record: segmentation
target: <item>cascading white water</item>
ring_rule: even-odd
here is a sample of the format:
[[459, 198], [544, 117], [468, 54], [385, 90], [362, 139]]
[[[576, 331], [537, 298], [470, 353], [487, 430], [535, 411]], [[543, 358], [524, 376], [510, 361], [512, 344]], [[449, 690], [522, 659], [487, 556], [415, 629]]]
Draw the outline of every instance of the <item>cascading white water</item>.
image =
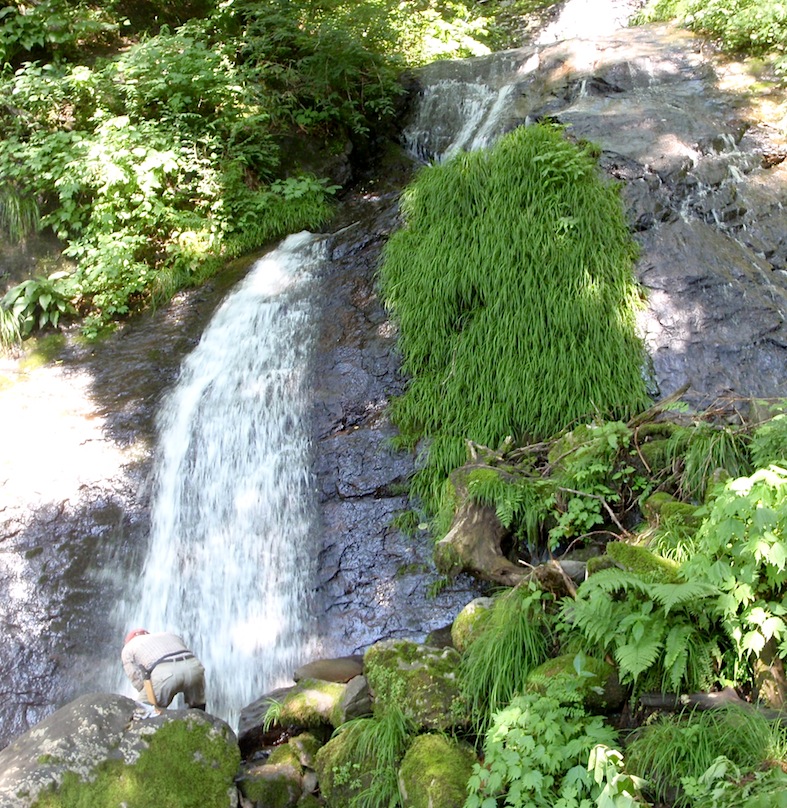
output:
[[511, 98], [516, 91], [516, 86], [511, 83], [497, 90], [482, 83], [474, 83], [453, 79], [446, 79], [426, 87], [418, 108], [418, 113], [414, 121], [403, 133], [408, 152], [415, 158], [424, 162], [447, 159], [462, 150], [471, 150], [485, 148], [500, 134], [500, 126], [509, 110]]
[[310, 654], [313, 580], [316, 509], [310, 471], [310, 357], [314, 343], [313, 272], [325, 257], [325, 240], [303, 232], [288, 238], [275, 250], [263, 257], [219, 308], [192, 354], [184, 361], [180, 380], [160, 413], [151, 534], [137, 602], [125, 607], [124, 627], [143, 626], [152, 631], [173, 629], [190, 643], [207, 668], [208, 711], [235, 725], [241, 708], [272, 688], [291, 682], [293, 670]]

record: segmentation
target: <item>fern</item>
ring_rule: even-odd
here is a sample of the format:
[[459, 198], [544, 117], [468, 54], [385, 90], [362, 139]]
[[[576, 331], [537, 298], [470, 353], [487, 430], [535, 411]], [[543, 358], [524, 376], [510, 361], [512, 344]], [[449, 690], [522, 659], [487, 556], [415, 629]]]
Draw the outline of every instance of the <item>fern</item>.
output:
[[580, 586], [575, 601], [566, 603], [563, 608], [563, 617], [571, 631], [579, 633], [588, 648], [612, 655], [618, 664], [621, 682], [636, 684], [638, 688], [656, 687], [678, 691], [693, 690], [707, 686], [713, 678], [713, 665], [720, 652], [714, 626], [701, 601], [716, 600], [720, 590], [705, 581], [654, 582], [637, 573], [616, 568], [606, 568], [594, 574]]

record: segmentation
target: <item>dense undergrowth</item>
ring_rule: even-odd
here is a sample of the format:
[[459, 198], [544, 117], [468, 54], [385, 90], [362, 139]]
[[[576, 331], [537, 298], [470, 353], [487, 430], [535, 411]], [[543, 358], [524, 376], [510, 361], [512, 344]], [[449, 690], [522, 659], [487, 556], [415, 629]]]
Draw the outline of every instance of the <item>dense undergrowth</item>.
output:
[[629, 234], [616, 188], [602, 181], [588, 148], [568, 143], [560, 130], [547, 124], [517, 129], [488, 151], [471, 152], [423, 170], [405, 193], [402, 206], [406, 224], [387, 242], [381, 273], [383, 295], [401, 329], [399, 344], [410, 380], [406, 391], [391, 407], [404, 445], [415, 446], [422, 438], [428, 446], [425, 464], [415, 479], [413, 491], [434, 511], [445, 476], [464, 461], [466, 440], [495, 447], [509, 435], [517, 442], [548, 437], [572, 422], [592, 415], [628, 417], [648, 403], [643, 376], [644, 353], [633, 327], [638, 298], [632, 274], [636, 248]]
[[[317, 229], [330, 217], [336, 186], [318, 167], [351, 142], [357, 155], [368, 154], [376, 139], [387, 132], [403, 89], [398, 79], [403, 67], [443, 56], [484, 52], [505, 34], [493, 19], [497, 3], [480, 13], [466, 4], [425, 1], [404, 6], [390, 0], [356, 3], [333, 0], [247, 0], [97, 4], [45, 0], [7, 5], [0, 13], [0, 225], [6, 239], [20, 240], [36, 229], [54, 233], [64, 246], [64, 261], [48, 270], [42, 263], [36, 276], [9, 290], [0, 309], [0, 340], [6, 344], [35, 330], [77, 317], [90, 337], [118, 318], [168, 298], [177, 289], [202, 282], [227, 260], [301, 228]], [[292, 138], [307, 144], [314, 166], [292, 159]]]

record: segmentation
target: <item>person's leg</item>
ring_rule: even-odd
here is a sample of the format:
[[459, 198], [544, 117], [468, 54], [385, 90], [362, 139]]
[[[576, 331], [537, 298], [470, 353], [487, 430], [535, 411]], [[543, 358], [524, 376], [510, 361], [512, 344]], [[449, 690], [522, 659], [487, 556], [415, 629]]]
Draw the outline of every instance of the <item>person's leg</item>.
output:
[[152, 672], [151, 679], [157, 702], [158, 707], [165, 708], [169, 706], [177, 693], [182, 692], [182, 679], [178, 674], [177, 665], [181, 663], [165, 663], [158, 664]]
[[182, 666], [182, 675], [184, 699], [187, 705], [192, 708], [204, 710], [206, 705], [205, 686], [205, 673], [204, 668], [197, 658], [193, 658], [180, 663]]

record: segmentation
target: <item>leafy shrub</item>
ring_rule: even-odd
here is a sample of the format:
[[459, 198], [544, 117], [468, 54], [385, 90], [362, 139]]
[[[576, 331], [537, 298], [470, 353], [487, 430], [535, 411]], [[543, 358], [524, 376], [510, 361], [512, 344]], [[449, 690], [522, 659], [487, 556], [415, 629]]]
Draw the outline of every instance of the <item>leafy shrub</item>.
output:
[[705, 808], [781, 808], [787, 801], [787, 774], [777, 765], [768, 767], [765, 771], [746, 772], [725, 757], [719, 756], [701, 776], [688, 776], [681, 778], [684, 804]]
[[406, 223], [387, 243], [381, 273], [383, 296], [401, 328], [400, 341], [404, 370], [411, 377], [405, 393], [391, 405], [405, 445], [427, 438], [429, 456], [413, 483], [413, 493], [434, 505], [444, 477], [464, 460], [465, 440], [496, 447], [509, 434], [517, 441], [551, 435], [578, 418], [601, 411], [616, 416], [629, 415], [647, 402], [641, 373], [642, 347], [634, 332], [635, 291], [631, 271], [634, 252], [616, 189], [599, 181], [592, 156], [563, 139], [560, 130], [544, 124], [514, 130], [489, 151], [466, 153], [421, 172], [402, 200]]
[[74, 295], [74, 288], [70, 278], [63, 272], [57, 272], [45, 278], [35, 278], [29, 279], [12, 288], [2, 299], [2, 310], [7, 311], [6, 318], [16, 323], [16, 329], [12, 326], [8, 326], [12, 331], [16, 330], [20, 336], [28, 336], [35, 327], [42, 328], [48, 324], [57, 327], [62, 315], [75, 313], [71, 300]]
[[644, 21], [675, 19], [692, 30], [718, 39], [724, 49], [734, 52], [755, 55], [776, 54], [777, 69], [784, 74], [787, 70], [787, 60], [784, 55], [785, 45], [787, 41], [787, 8], [784, 4], [767, 0], [657, 0], [648, 5], [639, 18]]
[[777, 412], [773, 417], [759, 425], [755, 430], [752, 436], [750, 447], [753, 468], [764, 468], [774, 463], [787, 468], [787, 413], [783, 412], [784, 404], [776, 407]]
[[493, 808], [500, 805], [534, 808], [579, 808], [590, 803], [583, 800], [601, 791], [596, 780], [585, 764], [596, 745], [614, 746], [616, 734], [600, 717], [589, 717], [579, 708], [563, 706], [553, 698], [528, 694], [514, 697], [508, 706], [494, 714], [484, 742], [484, 764], [475, 764], [473, 773], [468, 782], [468, 796], [464, 808]]
[[758, 655], [771, 639], [781, 644], [781, 656], [787, 656], [787, 628], [784, 621], [785, 609], [783, 604], [787, 586], [787, 470], [776, 466], [756, 471], [753, 475], [728, 481], [720, 490], [707, 508], [707, 516], [697, 535], [697, 554], [682, 566], [682, 573], [688, 580], [708, 582], [722, 592], [715, 603], [715, 608], [742, 660]]
[[580, 632], [586, 647], [594, 653], [611, 653], [618, 665], [621, 683], [636, 682], [640, 691], [649, 685], [663, 691], [690, 692], [705, 688], [714, 681], [714, 664], [720, 653], [711, 607], [719, 591], [711, 584], [697, 581], [656, 580], [649, 574], [610, 568], [593, 573], [578, 589], [576, 599], [564, 603], [562, 615], [570, 632]]

